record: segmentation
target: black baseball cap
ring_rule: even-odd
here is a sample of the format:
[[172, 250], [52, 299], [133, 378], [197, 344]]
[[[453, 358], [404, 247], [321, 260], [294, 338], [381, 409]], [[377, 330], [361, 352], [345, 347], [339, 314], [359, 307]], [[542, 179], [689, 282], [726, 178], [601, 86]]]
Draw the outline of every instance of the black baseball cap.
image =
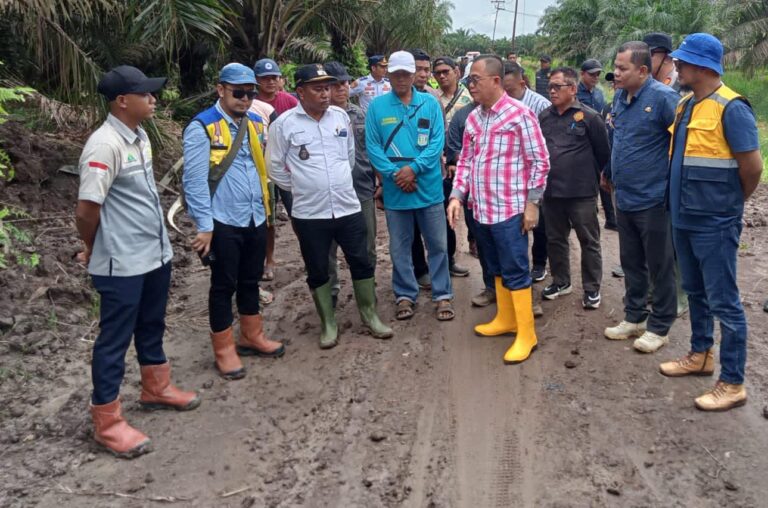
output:
[[446, 56], [443, 56], [436, 58], [433, 63], [433, 69], [437, 67], [439, 65], [446, 65], [452, 68], [456, 68], [456, 62], [450, 57]]
[[540, 56], [539, 61], [543, 61], [549, 63], [551, 63], [552, 59], [551, 56], [544, 54]]
[[348, 73], [348, 72], [344, 65], [339, 62], [333, 61], [324, 64], [324, 69], [326, 73], [340, 81], [352, 81], [353, 79]]
[[110, 102], [114, 100], [120, 95], [124, 95], [134, 93], [138, 94], [149, 93], [157, 93], [164, 87], [167, 82], [168, 78], [163, 77], [153, 78], [148, 78], [142, 71], [135, 67], [124, 65], [115, 68], [103, 75], [97, 86], [97, 91], [104, 96]]
[[299, 67], [294, 74], [294, 78], [296, 86], [301, 86], [307, 84], [326, 82], [336, 82], [338, 81], [337, 77], [332, 76], [325, 70], [321, 64], [310, 64]]
[[430, 55], [425, 52], [424, 50], [420, 49], [414, 49], [409, 51], [413, 56], [415, 61], [429, 61], [431, 60]]
[[655, 33], [650, 33], [644, 36], [642, 42], [645, 42], [649, 47], [649, 49], [652, 53], [656, 50], [663, 50], [667, 53], [673, 52], [671, 36], [665, 33], [653, 32]]
[[594, 59], [587, 59], [582, 63], [581, 67], [581, 71], [589, 73], [593, 73], [597, 71], [602, 71], [602, 65], [598, 60]]

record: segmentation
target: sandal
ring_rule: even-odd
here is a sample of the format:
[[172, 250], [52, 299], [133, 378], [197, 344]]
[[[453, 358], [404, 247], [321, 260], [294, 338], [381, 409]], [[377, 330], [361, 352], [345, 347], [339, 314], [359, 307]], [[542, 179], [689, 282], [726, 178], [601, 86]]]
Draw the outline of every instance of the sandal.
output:
[[274, 300], [274, 295], [273, 293], [262, 288], [259, 288], [259, 298], [260, 304], [265, 306], [271, 304]]
[[455, 313], [451, 300], [441, 300], [437, 303], [436, 310], [436, 316], [439, 321], [446, 321], [454, 319]]
[[274, 268], [272, 267], [265, 267], [263, 274], [261, 278], [262, 281], [273, 281], [275, 277]]
[[402, 300], [397, 303], [396, 308], [396, 320], [406, 320], [412, 318], [414, 315], [414, 303], [408, 300]]

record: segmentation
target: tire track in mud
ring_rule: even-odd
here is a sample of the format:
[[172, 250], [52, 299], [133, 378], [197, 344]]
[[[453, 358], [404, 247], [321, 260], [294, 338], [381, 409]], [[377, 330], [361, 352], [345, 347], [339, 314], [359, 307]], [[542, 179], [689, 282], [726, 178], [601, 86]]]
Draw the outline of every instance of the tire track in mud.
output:
[[[459, 490], [452, 506], [508, 507], [514, 505], [523, 493], [524, 455], [521, 450], [519, 433], [520, 371], [521, 366], [505, 366], [502, 357], [514, 337], [510, 336], [491, 338], [474, 336], [473, 325], [493, 317], [495, 306], [483, 309], [471, 308], [470, 298], [474, 291], [456, 291], [457, 318], [453, 323], [447, 346], [449, 353], [447, 361], [450, 374], [450, 395], [456, 421], [455, 452], [456, 463], [455, 478]], [[472, 277], [467, 286], [479, 286], [479, 277]]]

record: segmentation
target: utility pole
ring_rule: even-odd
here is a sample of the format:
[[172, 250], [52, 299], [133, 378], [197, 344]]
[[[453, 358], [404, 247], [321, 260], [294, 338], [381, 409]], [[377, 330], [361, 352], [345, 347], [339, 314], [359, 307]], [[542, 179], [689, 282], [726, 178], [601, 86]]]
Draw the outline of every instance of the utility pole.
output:
[[[513, 25], [512, 40], [512, 49], [513, 53], [515, 51], [516, 43], [516, 28], [518, 12], [518, 6], [519, 0], [515, 0], [514, 17]], [[497, 14], [498, 16], [498, 12], [497, 10]]]
[[494, 6], [496, 13], [495, 11], [494, 29], [493, 27], [492, 44], [496, 43], [495, 42], [495, 37], [498, 18], [499, 12], [505, 10], [505, 0], [491, 0], [491, 2]]

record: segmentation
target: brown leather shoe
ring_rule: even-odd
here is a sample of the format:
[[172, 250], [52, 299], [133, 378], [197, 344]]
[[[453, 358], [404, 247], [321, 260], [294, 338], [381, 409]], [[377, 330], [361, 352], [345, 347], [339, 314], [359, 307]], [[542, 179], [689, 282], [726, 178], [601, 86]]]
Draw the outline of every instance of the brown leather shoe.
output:
[[241, 361], [235, 349], [232, 326], [220, 332], [211, 333], [211, 337], [215, 358], [215, 364], [217, 369], [222, 377], [229, 380], [242, 379], [245, 375], [245, 370]]
[[175, 409], [181, 411], [191, 410], [197, 408], [201, 402], [197, 393], [193, 391], [182, 391], [171, 383], [170, 374], [171, 370], [169, 362], [159, 365], [141, 366], [142, 389], [139, 402], [144, 409]]
[[141, 432], [127, 424], [121, 414], [121, 407], [120, 398], [107, 404], [90, 406], [94, 427], [94, 440], [116, 456], [122, 458], [133, 458], [151, 451], [151, 440]]
[[660, 365], [659, 369], [662, 374], [669, 377], [679, 377], [691, 375], [700, 376], [711, 376], [714, 372], [714, 355], [711, 349], [706, 350], [708, 351], [698, 353], [694, 352], [690, 352], [685, 356], [677, 360], [663, 363]]
[[695, 405], [697, 409], [704, 411], [726, 411], [736, 407], [745, 405], [747, 400], [747, 395], [743, 384], [731, 384], [718, 380], [714, 388], [710, 391], [695, 399]]
[[237, 346], [237, 351], [240, 355], [247, 356], [271, 357], [275, 358], [283, 356], [285, 352], [285, 346], [281, 343], [267, 338], [264, 332], [263, 325], [263, 317], [258, 313], [257, 315], [240, 315], [240, 337]]

